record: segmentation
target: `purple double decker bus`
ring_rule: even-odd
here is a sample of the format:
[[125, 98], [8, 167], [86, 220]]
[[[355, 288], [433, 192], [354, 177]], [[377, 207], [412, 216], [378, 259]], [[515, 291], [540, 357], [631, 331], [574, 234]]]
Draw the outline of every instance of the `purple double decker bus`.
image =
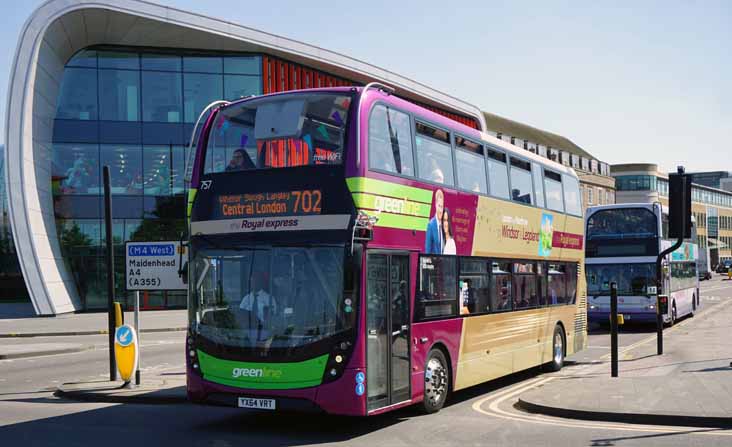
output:
[[272, 411], [290, 409], [367, 416], [418, 403], [427, 412], [439, 411], [451, 392], [541, 364], [560, 369], [565, 357], [586, 345], [586, 298], [583, 268], [583, 225], [578, 180], [574, 171], [399, 98], [387, 86], [371, 84], [365, 87], [314, 89], [262, 96], [213, 105], [203, 125], [192, 165], [189, 195], [190, 243], [187, 276], [189, 287], [189, 330], [187, 340], [187, 389], [190, 400]]

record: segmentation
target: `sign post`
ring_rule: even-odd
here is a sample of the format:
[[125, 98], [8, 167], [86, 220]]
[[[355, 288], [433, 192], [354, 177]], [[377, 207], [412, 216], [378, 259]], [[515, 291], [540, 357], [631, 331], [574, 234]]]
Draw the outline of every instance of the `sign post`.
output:
[[[138, 344], [139, 342], [140, 336], [139, 313], [139, 309], [140, 305], [139, 300], [139, 291], [135, 291], [134, 316], [134, 323], [138, 338]], [[140, 370], [139, 353], [138, 355], [138, 361], [136, 366], [135, 377], [135, 384], [140, 386], [141, 380], [140, 374]]]
[[[182, 254], [185, 254], [186, 247], [181, 245], [180, 241], [162, 241], [160, 242], [126, 242], [125, 249], [125, 275], [126, 291], [135, 291], [134, 315], [137, 345], [139, 345], [139, 335], [141, 331], [139, 320], [140, 300], [140, 291], [188, 290], [179, 273]], [[135, 382], [138, 386], [141, 381], [138, 358], [135, 362]]]
[[[657, 355], [663, 355], [663, 317], [668, 311], [668, 303], [669, 291], [664, 290], [667, 274], [663, 270], [663, 262], [666, 256], [672, 253], [683, 245], [683, 240], [691, 238], [692, 223], [691, 218], [691, 178], [686, 174], [683, 166], [679, 166], [676, 174], [669, 174], [669, 223], [668, 238], [677, 240], [673, 245], [660, 253], [657, 258], [656, 264], [657, 282]], [[666, 312], [662, 311], [664, 295], [666, 299]]]

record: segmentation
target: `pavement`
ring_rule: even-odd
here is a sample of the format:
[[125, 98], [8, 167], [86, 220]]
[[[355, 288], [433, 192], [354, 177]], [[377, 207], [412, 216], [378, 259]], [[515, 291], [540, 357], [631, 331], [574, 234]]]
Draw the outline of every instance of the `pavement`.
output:
[[[9, 359], [62, 354], [94, 349], [93, 345], [84, 336], [108, 334], [108, 322], [106, 313], [85, 313], [60, 315], [53, 317], [43, 317], [9, 318], [0, 307], [0, 314], [6, 315], [5, 319], [0, 317], [0, 359]], [[140, 313], [141, 334], [150, 333], [183, 331], [187, 330], [187, 310], [162, 310], [160, 311], [144, 311]], [[124, 322], [134, 324], [134, 312], [125, 312]], [[9, 341], [24, 338], [25, 342], [14, 344]], [[63, 343], [53, 341], [53, 338], [66, 338]], [[65, 337], [77, 337], [75, 341]]]
[[732, 299], [723, 302], [682, 321], [675, 326], [664, 331], [664, 354], [658, 357], [655, 333], [651, 333], [646, 339], [621, 351], [619, 357], [619, 378], [610, 377], [609, 355], [597, 362], [569, 367], [543, 381], [536, 387], [520, 395], [516, 404], [522, 410], [548, 416], [595, 421], [672, 426], [732, 428], [732, 346], [728, 338], [732, 330]]
[[126, 387], [123, 381], [111, 382], [107, 380], [100, 380], [83, 382], [65, 383], [58, 387], [54, 394], [58, 397], [84, 402], [161, 405], [172, 404], [182, 404], [187, 403], [185, 371], [172, 371], [144, 377], [139, 385], [130, 384]]

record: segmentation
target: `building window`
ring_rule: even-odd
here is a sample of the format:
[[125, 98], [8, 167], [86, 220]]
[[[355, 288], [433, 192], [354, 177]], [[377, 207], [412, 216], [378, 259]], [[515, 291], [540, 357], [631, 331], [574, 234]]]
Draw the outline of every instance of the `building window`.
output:
[[59, 98], [57, 104], [56, 119], [62, 119], [85, 120], [97, 120], [97, 70], [93, 69], [77, 68], [66, 68], [59, 93]]
[[138, 71], [124, 70], [110, 70], [104, 69], [99, 71], [99, 94], [100, 120], [117, 121], [139, 121], [139, 111], [140, 79]]
[[183, 76], [183, 93], [184, 117], [186, 123], [194, 123], [203, 109], [212, 102], [223, 98], [223, 80], [221, 75], [193, 73], [185, 73]]
[[147, 122], [154, 122], [177, 123], [182, 121], [182, 90], [181, 85], [182, 81], [180, 73], [153, 72], [142, 72], [143, 120]]
[[100, 194], [100, 180], [99, 149], [96, 144], [55, 144], [53, 147], [52, 182], [54, 194]]
[[593, 196], [593, 188], [591, 187], [587, 187], [588, 203], [588, 205], [593, 205], [594, 201]]

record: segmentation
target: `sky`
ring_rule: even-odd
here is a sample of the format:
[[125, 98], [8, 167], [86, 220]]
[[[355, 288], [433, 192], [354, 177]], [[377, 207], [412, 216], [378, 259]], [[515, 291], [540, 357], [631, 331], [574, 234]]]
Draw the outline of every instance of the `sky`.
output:
[[[163, 4], [218, 18], [326, 48], [393, 71], [474, 104], [484, 110], [567, 137], [599, 159], [609, 163], [657, 163], [662, 171], [674, 171], [679, 164], [691, 171], [732, 169], [732, 1], [533, 1], [462, 0], [456, 3], [432, 0], [398, 2], [375, 0], [365, 3], [311, 2], [280, 0], [274, 3], [233, 0], [158, 0]], [[22, 25], [41, 1], [28, 0], [4, 9], [0, 38], [0, 97], [6, 103], [9, 71]], [[0, 110], [0, 142], [4, 142], [5, 105]]]

